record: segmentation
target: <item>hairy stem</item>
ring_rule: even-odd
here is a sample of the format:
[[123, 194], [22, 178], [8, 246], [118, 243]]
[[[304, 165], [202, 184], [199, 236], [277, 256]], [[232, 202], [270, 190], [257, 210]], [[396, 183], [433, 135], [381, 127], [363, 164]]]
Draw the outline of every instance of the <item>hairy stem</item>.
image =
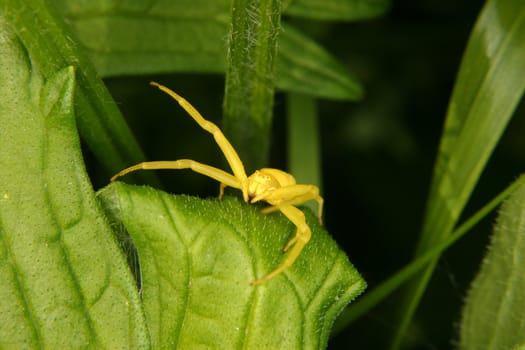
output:
[[277, 51], [277, 40], [280, 28], [281, 0], [234, 0], [232, 7], [232, 19], [229, 37], [229, 47], [227, 61], [225, 94], [224, 101], [224, 130], [243, 160], [248, 171], [261, 167], [266, 163], [268, 153], [273, 104], [274, 86], [274, 70]]

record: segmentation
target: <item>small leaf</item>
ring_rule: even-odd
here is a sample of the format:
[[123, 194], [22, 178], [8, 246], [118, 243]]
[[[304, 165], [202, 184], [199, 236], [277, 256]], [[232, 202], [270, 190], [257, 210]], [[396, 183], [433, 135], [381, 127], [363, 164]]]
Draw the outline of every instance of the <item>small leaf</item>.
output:
[[3, 79], [0, 89], [0, 270], [0, 348], [40, 348], [55, 349], [92, 347], [97, 348], [150, 348], [144, 316], [132, 277], [109, 228], [102, 217], [83, 167], [78, 136], [76, 132], [73, 110], [75, 76], [72, 66], [57, 70], [45, 82], [38, 63], [16, 35], [0, 19], [0, 74]]
[[[226, 65], [228, 29], [231, 1], [213, 1], [203, 0], [187, 2], [158, 2], [153, 6], [132, 6], [128, 3], [105, 1], [100, 3], [63, 0], [53, 0], [57, 8], [66, 18], [81, 43], [85, 48], [100, 75], [105, 77], [121, 75], [154, 74], [173, 72], [225, 73]], [[360, 98], [362, 94], [360, 85], [341, 63], [311, 39], [288, 25], [280, 35], [279, 52], [277, 59], [276, 87], [282, 90], [293, 91], [326, 98], [355, 100]]]
[[525, 349], [525, 324], [524, 320], [525, 310], [525, 253], [525, 185], [521, 185], [519, 189], [502, 205], [487, 254], [483, 261], [480, 272], [472, 284], [466, 301], [461, 324], [461, 349]]
[[346, 21], [367, 19], [381, 15], [387, 10], [390, 4], [390, 0], [293, 0], [290, 5], [286, 9], [286, 15], [322, 20], [346, 20]]
[[317, 349], [325, 347], [331, 326], [343, 307], [363, 291], [365, 283], [336, 244], [316, 222], [316, 218], [308, 211], [307, 220], [313, 231], [312, 238], [293, 266], [282, 274], [262, 285], [256, 287], [250, 286], [250, 282], [275, 268], [283, 260], [282, 248], [296, 229], [282, 214], [261, 215], [255, 205], [249, 205], [233, 197], [205, 200], [187, 196], [175, 196], [147, 187], [132, 186], [117, 182], [99, 192], [99, 198], [114, 221], [114, 226], [127, 230], [137, 249], [140, 258], [143, 300], [155, 348], [176, 347], [182, 349], [201, 347], [228, 349], [298, 349]]

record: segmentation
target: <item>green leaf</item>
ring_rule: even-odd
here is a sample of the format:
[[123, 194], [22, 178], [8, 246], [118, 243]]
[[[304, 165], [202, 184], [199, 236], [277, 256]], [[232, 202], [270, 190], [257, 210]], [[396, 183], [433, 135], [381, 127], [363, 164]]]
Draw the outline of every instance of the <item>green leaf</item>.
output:
[[344, 21], [361, 20], [376, 17], [383, 14], [388, 8], [390, 4], [390, 0], [293, 0], [286, 10], [287, 15], [307, 18], [319, 20], [346, 20]]
[[67, 20], [82, 46], [89, 55], [99, 74], [105, 77], [119, 75], [164, 73], [172, 71], [214, 73], [224, 72], [226, 56], [226, 45], [230, 13], [231, 0], [214, 1], [204, 0], [155, 2], [154, 6], [146, 2], [125, 2], [113, 0], [87, 1], [53, 0], [57, 8]]
[[228, 349], [250, 349], [254, 348], [273, 349], [317, 349], [325, 347], [332, 323], [343, 307], [363, 291], [365, 283], [336, 244], [318, 224], [311, 213], [307, 212], [307, 220], [313, 231], [312, 238], [292, 267], [280, 275], [260, 286], [250, 286], [250, 282], [274, 269], [283, 259], [282, 248], [296, 229], [282, 214], [260, 215], [257, 206], [247, 204], [233, 197], [205, 200], [187, 196], [175, 196], [147, 187], [139, 187], [117, 182], [99, 192], [99, 198], [115, 222], [114, 226], [127, 230], [137, 249], [140, 260], [142, 283], [142, 297], [155, 348], [177, 347], [183, 349], [202, 347]]
[[[79, 112], [76, 117], [78, 126], [83, 139], [109, 173], [114, 173], [128, 165], [142, 161], [144, 157], [139, 147], [123, 119], [116, 105], [102, 82], [97, 75], [89, 61], [85, 58], [62, 21], [45, 0], [5, 0], [0, 3], [0, 20], [5, 21], [17, 35], [19, 39], [40, 65], [41, 73], [46, 78], [54, 74], [57, 67], [74, 66], [76, 70], [78, 84], [75, 90], [75, 107]], [[150, 180], [153, 175], [141, 174]]]
[[[67, 0], [53, 0], [57, 8], [67, 20], [79, 41], [92, 60], [99, 74], [105, 77], [121, 75], [152, 74], [175, 72], [223, 73], [226, 69], [227, 41], [231, 2], [206, 0], [157, 2], [151, 7], [146, 3], [142, 6], [112, 1], [98, 1], [82, 2]], [[277, 61], [276, 87], [282, 90], [300, 92], [319, 97], [354, 100], [360, 98], [362, 93], [360, 85], [341, 63], [337, 62], [332, 56], [311, 39], [288, 25], [280, 36], [279, 53]]]
[[525, 349], [525, 323], [523, 319], [525, 312], [525, 253], [525, 198], [525, 185], [521, 185], [519, 189], [511, 195], [501, 208], [488, 251], [478, 275], [474, 281], [468, 294], [462, 317], [460, 349]]
[[[524, 92], [525, 81], [522, 77], [525, 71], [525, 8], [520, 0], [493, 0], [487, 2], [474, 28], [465, 53], [450, 103], [435, 169], [422, 232], [416, 255], [423, 254], [447, 237], [451, 232], [464, 208], [493, 150], [500, 138]], [[406, 294], [402, 315], [393, 348], [398, 347], [435, 267], [436, 259], [411, 287]]]
[[73, 110], [75, 75], [72, 67], [61, 68], [44, 79], [40, 66], [23, 42], [6, 24], [4, 20], [0, 20], [0, 107], [0, 267], [0, 348], [42, 348], [53, 349], [76, 348], [150, 348], [144, 315], [133, 279], [111, 231], [102, 216], [83, 166], [78, 136], [76, 132]]
[[327, 52], [321, 47], [292, 26], [283, 24], [283, 32], [280, 38], [279, 55], [276, 69], [277, 87], [284, 90], [320, 97], [345, 100], [357, 100], [362, 98], [363, 92], [361, 85], [354, 77]]

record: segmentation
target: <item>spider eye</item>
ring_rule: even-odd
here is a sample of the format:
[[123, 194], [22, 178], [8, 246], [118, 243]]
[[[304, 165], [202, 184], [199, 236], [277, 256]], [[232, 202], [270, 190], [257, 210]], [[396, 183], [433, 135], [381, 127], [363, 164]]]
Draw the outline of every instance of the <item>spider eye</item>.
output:
[[255, 173], [250, 176], [248, 180], [249, 182], [249, 193], [251, 197], [259, 195], [264, 192], [270, 190], [280, 187], [278, 181], [273, 177], [271, 175], [265, 174], [260, 171], [256, 171]]

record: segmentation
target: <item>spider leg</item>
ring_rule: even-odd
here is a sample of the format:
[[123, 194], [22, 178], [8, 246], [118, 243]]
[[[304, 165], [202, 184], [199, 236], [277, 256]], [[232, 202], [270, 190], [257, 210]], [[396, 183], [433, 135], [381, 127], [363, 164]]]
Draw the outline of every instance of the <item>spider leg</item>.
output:
[[169, 161], [161, 161], [143, 162], [127, 168], [114, 175], [111, 179], [112, 182], [118, 178], [135, 171], [140, 170], [179, 169], [190, 169], [196, 172], [216, 180], [221, 183], [221, 186], [227, 186], [235, 188], [241, 188], [238, 178], [220, 169], [207, 165], [188, 159], [179, 159], [181, 160]]
[[297, 239], [297, 235], [295, 236], [287, 242], [285, 246], [283, 248], [283, 252], [287, 252], [289, 248], [295, 244], [298, 238]]
[[267, 201], [267, 202], [272, 205], [261, 210], [261, 213], [267, 214], [281, 209], [282, 206], [289, 205], [298, 205], [306, 202], [310, 200], [316, 200], [318, 209], [317, 216], [320, 224], [322, 221], [322, 215], [324, 200], [319, 194], [319, 188], [313, 185], [297, 184], [278, 188], [272, 191], [265, 192], [265, 193], [252, 199], [252, 203], [261, 200]]
[[221, 200], [223, 198], [224, 194], [224, 190], [227, 186], [223, 183], [221, 181], [219, 189], [219, 194], [218, 199]]
[[247, 176], [243, 164], [234, 148], [217, 125], [212, 122], [207, 120], [185, 99], [170, 89], [158, 83], [151, 81], [150, 85], [154, 86], [164, 92], [177, 101], [182, 108], [197, 122], [200, 127], [212, 134], [217, 144], [221, 150], [231, 168], [234, 175], [242, 186], [238, 187], [243, 193], [243, 197], [245, 201], [248, 201], [248, 185]]
[[306, 223], [305, 217], [302, 211], [291, 205], [285, 205], [279, 208], [279, 209], [297, 228], [295, 235], [285, 246], [285, 250], [291, 247], [290, 251], [282, 263], [274, 270], [263, 277], [252, 282], [251, 285], [257, 285], [265, 282], [271, 279], [287, 269], [294, 263], [304, 247], [310, 239], [311, 235], [311, 229]]

